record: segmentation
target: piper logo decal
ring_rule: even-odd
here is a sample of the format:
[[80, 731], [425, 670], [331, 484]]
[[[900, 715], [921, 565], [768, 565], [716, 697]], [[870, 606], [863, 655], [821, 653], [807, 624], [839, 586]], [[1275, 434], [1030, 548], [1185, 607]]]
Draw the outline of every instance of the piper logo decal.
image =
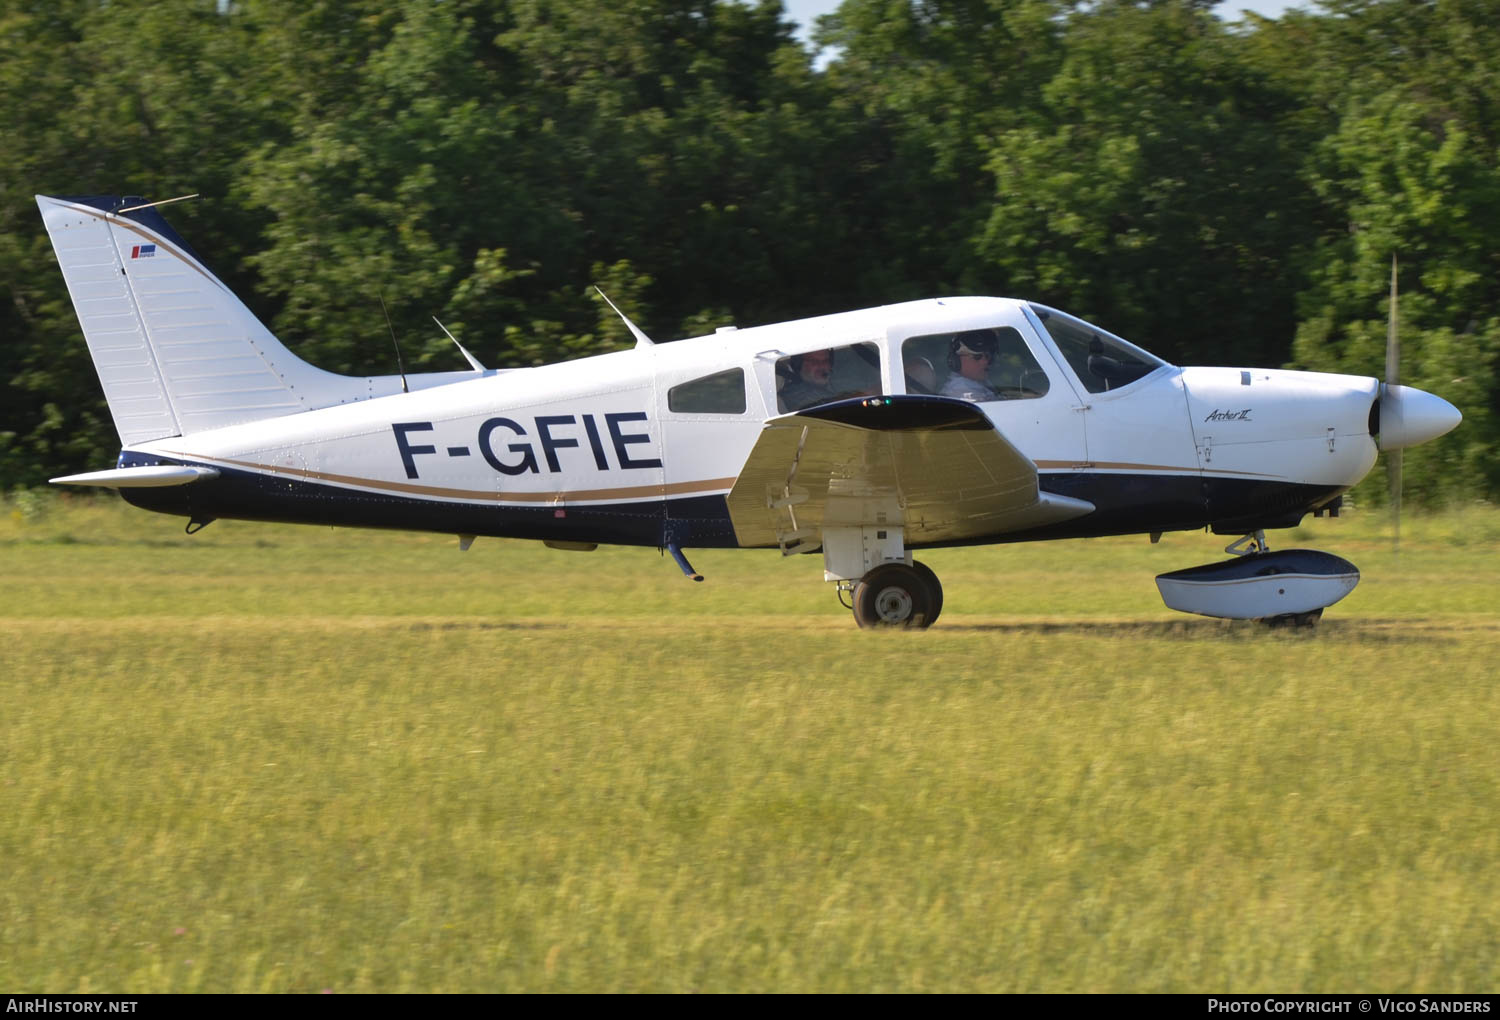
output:
[[133, 245], [131, 253], [131, 259], [155, 257], [157, 245], [153, 244], [147, 244]]

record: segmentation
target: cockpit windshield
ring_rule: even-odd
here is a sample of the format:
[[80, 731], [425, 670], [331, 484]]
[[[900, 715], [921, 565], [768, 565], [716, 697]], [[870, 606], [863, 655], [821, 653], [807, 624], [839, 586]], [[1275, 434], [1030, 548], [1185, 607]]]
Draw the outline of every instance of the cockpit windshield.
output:
[[1145, 351], [1082, 320], [1042, 305], [1032, 304], [1031, 308], [1087, 390], [1093, 394], [1120, 388], [1145, 376], [1166, 363]]

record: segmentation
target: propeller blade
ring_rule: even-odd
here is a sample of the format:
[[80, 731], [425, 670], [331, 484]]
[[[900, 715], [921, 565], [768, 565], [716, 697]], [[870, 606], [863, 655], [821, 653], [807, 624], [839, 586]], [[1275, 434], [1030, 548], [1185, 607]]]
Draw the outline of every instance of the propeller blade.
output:
[[1399, 553], [1402, 492], [1402, 449], [1394, 449], [1387, 454], [1387, 471], [1390, 490], [1390, 497], [1393, 528], [1393, 552]]
[[1388, 317], [1388, 329], [1386, 353], [1386, 367], [1385, 380], [1388, 385], [1399, 384], [1398, 294], [1397, 279], [1397, 259], [1393, 253], [1391, 270], [1390, 299]]
[[[1394, 252], [1392, 258], [1386, 357], [1386, 385], [1382, 392], [1381, 410], [1382, 428], [1400, 429], [1403, 423], [1398, 420], [1401, 410], [1400, 399], [1386, 399], [1395, 395], [1393, 390], [1399, 383], [1399, 365], [1397, 258]], [[1387, 467], [1393, 530], [1393, 553], [1399, 553], [1402, 485], [1402, 451], [1399, 447], [1388, 451]]]

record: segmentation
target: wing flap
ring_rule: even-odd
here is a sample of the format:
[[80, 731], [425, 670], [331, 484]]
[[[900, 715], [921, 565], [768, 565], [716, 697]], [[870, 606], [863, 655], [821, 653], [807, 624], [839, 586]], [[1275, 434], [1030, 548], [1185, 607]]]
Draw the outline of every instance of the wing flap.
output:
[[998, 535], [1082, 516], [1095, 508], [1088, 502], [1040, 492], [1035, 465], [996, 429], [977, 406], [951, 398], [911, 395], [849, 399], [768, 420], [727, 499], [739, 545], [753, 547], [788, 546], [789, 536], [805, 537], [824, 527], [903, 525], [906, 543], [922, 545]]

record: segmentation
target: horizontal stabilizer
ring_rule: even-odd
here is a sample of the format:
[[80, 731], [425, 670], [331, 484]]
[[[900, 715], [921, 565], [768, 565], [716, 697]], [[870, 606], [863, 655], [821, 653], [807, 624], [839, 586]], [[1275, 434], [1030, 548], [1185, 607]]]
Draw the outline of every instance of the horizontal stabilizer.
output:
[[727, 499], [740, 546], [784, 546], [790, 536], [826, 527], [902, 525], [907, 544], [922, 545], [961, 541], [1029, 529], [1076, 518], [1094, 511], [1092, 503], [1039, 491], [1036, 466], [1009, 442], [975, 404], [941, 396], [896, 395], [845, 400], [768, 420]]
[[178, 486], [217, 477], [220, 473], [216, 468], [179, 465], [163, 465], [111, 469], [54, 478], [49, 480], [52, 484], [108, 487], [113, 488], [134, 488]]

